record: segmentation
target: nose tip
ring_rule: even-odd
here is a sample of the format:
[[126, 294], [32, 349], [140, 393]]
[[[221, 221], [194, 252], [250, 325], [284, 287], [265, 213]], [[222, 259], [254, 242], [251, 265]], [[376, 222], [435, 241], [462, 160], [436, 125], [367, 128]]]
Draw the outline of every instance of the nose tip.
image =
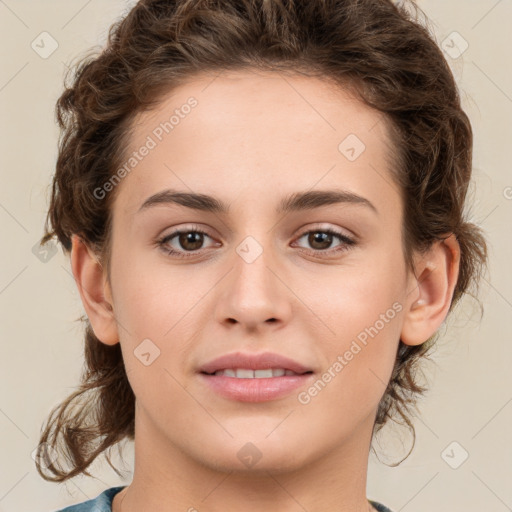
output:
[[268, 266], [268, 255], [266, 251], [249, 264], [242, 256], [235, 263], [232, 271], [225, 281], [218, 297], [216, 314], [217, 320], [230, 324], [243, 324], [252, 329], [259, 325], [270, 325], [285, 321], [289, 318], [291, 311], [287, 288]]

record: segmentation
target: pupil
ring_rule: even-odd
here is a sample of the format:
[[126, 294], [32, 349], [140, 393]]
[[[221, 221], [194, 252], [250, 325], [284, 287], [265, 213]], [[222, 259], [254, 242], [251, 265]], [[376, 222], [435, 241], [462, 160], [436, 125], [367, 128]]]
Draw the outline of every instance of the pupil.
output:
[[[319, 232], [315, 232], [310, 235], [309, 243], [314, 247], [317, 242], [319, 242], [321, 246], [322, 247], [315, 247], [320, 249], [324, 249], [328, 248], [332, 241], [332, 235], [325, 233]], [[323, 242], [323, 247], [322, 245]]]
[[197, 233], [189, 232], [180, 234], [179, 241], [181, 246], [186, 250], [194, 250], [200, 248], [202, 241], [202, 233]]

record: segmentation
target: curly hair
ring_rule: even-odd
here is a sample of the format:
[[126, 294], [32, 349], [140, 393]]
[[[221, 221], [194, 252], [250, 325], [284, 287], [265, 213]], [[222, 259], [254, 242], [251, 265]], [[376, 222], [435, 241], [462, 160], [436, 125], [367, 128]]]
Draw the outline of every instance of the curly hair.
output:
[[[56, 237], [67, 254], [71, 251], [71, 236], [77, 234], [95, 250], [110, 276], [111, 209], [116, 188], [99, 201], [92, 192], [110, 179], [122, 162], [134, 116], [158, 104], [165, 94], [200, 73], [249, 68], [303, 74], [328, 80], [357, 95], [360, 100], [381, 114], [393, 137], [393, 177], [400, 186], [403, 203], [402, 246], [407, 267], [413, 269], [413, 252], [427, 250], [433, 243], [454, 233], [461, 248], [460, 269], [449, 312], [464, 294], [476, 293], [487, 258], [487, 245], [481, 229], [465, 219], [464, 206], [471, 177], [473, 136], [469, 119], [463, 111], [455, 79], [420, 10], [414, 3], [398, 3], [388, 0], [142, 0], [111, 26], [106, 45], [99, 53], [85, 56], [66, 75], [64, 91], [56, 103], [56, 117], [61, 130], [58, 155], [42, 245]], [[90, 464], [104, 451], [109, 464], [121, 476], [108, 457], [111, 447], [123, 440], [134, 440], [135, 397], [127, 378], [119, 344], [110, 347], [97, 339], [86, 316], [80, 318], [85, 324], [85, 366], [79, 388], [51, 411], [40, 437], [39, 452], [44, 455], [51, 446], [60, 456], [36, 467], [43, 479], [60, 482], [86, 472]], [[374, 435], [390, 419], [405, 425], [414, 432], [409, 413], [426, 389], [417, 380], [420, 361], [427, 357], [438, 336], [438, 332], [419, 346], [408, 346], [400, 341], [391, 378], [380, 402], [374, 425]]]

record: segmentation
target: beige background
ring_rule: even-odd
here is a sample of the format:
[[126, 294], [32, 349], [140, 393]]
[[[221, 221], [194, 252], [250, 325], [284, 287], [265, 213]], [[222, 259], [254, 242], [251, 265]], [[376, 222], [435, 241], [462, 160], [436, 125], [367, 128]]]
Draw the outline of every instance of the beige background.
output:
[[[54, 120], [54, 104], [60, 93], [65, 65], [93, 45], [104, 43], [108, 26], [129, 7], [126, 1], [74, 0], [0, 0], [1, 57], [0, 78], [0, 168], [2, 183], [0, 190], [0, 219], [2, 234], [2, 264], [0, 268], [0, 330], [2, 354], [0, 361], [0, 446], [0, 512], [49, 511], [97, 496], [104, 488], [129, 482], [120, 480], [104, 461], [91, 468], [97, 478], [78, 478], [60, 485], [43, 481], [36, 471], [31, 455], [38, 442], [40, 427], [50, 409], [67, 395], [78, 382], [82, 361], [82, 330], [77, 319], [83, 312], [67, 260], [60, 250], [44, 264], [32, 251], [42, 233], [50, 180], [55, 163], [58, 133]], [[512, 258], [512, 176], [510, 165], [512, 102], [511, 37], [512, 2], [508, 0], [423, 0], [419, 4], [429, 16], [440, 44], [455, 31], [470, 45], [460, 58], [447, 57], [459, 82], [466, 110], [471, 118], [475, 133], [473, 219], [488, 232], [490, 251], [490, 274], [483, 280], [480, 297], [486, 309], [481, 323], [476, 302], [469, 298], [448, 323], [435, 358], [436, 364], [429, 367], [430, 394], [420, 403], [421, 417], [416, 418], [417, 444], [409, 458], [396, 467], [388, 467], [371, 455], [367, 495], [392, 507], [395, 512], [512, 511], [512, 384], [510, 368], [512, 360], [512, 279], [509, 265]], [[382, 461], [400, 460], [409, 447], [410, 439], [387, 428], [378, 452]], [[45, 30], [58, 42], [58, 49], [45, 60], [32, 49], [31, 44]], [[461, 459], [465, 449], [470, 456], [457, 470], [447, 465]], [[125, 452], [128, 469], [132, 460], [132, 445]], [[447, 449], [454, 440], [459, 444]]]

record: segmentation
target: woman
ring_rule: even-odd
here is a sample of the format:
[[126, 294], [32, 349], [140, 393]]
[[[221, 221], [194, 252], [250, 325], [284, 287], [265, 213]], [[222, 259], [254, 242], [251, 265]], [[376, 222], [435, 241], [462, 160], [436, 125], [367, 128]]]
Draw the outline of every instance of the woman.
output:
[[170, 510], [321, 511], [390, 511], [385, 505], [366, 497], [367, 461], [373, 437], [390, 418], [408, 425], [415, 398], [425, 390], [416, 381], [418, 363], [435, 343], [437, 330], [459, 299], [475, 284], [488, 255], [482, 232], [462, 216], [471, 172], [472, 133], [447, 62], [426, 29], [404, 8], [383, 0], [287, 0], [194, 1], [142, 0], [112, 28], [107, 46], [100, 56], [84, 60], [56, 106], [62, 134], [44, 243], [55, 236], [70, 255], [72, 269], [86, 313], [86, 366], [81, 388], [51, 413], [40, 443], [58, 455], [37, 468], [45, 479], [61, 482], [86, 471], [96, 457], [124, 439], [135, 441], [135, 464], [132, 484], [108, 489], [94, 500], [64, 509], [70, 512], [94, 510], [121, 512]]

